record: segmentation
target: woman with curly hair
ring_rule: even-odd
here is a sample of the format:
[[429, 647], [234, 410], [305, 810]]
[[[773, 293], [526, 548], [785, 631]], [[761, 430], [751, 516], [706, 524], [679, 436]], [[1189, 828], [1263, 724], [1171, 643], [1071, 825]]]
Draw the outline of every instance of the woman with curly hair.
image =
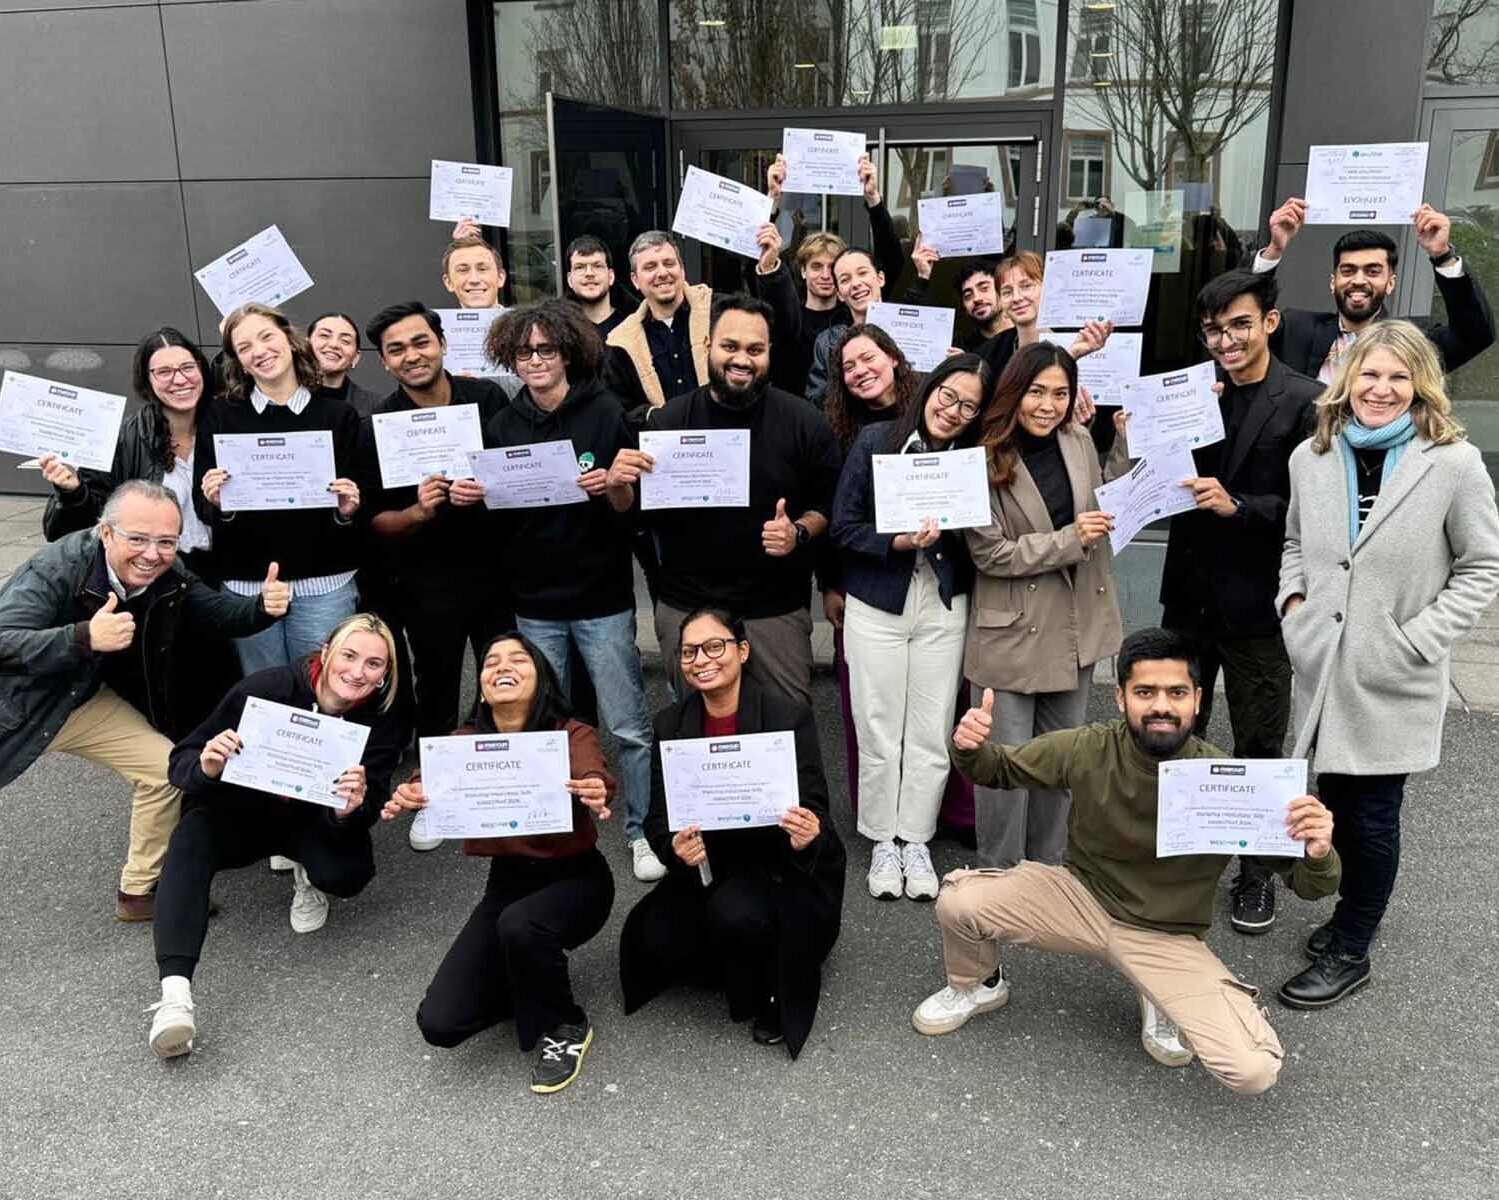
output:
[[899, 419], [920, 387], [920, 378], [889, 334], [876, 325], [866, 323], [844, 329], [834, 343], [831, 360], [838, 367], [831, 375], [824, 397], [824, 412], [841, 450], [846, 453], [862, 429], [873, 422]]

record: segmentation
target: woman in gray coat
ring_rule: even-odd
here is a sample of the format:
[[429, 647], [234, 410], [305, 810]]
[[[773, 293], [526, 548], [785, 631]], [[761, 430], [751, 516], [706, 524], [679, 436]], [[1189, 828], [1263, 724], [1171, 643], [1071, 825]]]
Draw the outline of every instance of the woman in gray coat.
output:
[[1439, 760], [1453, 648], [1499, 592], [1499, 522], [1494, 489], [1480, 456], [1451, 414], [1439, 362], [1426, 336], [1406, 321], [1383, 321], [1361, 334], [1318, 404], [1317, 432], [1290, 457], [1291, 493], [1277, 604], [1285, 643], [1295, 674], [1296, 756], [1315, 751], [1320, 797], [1334, 815], [1334, 844], [1344, 862], [1340, 898], [1331, 920], [1311, 934], [1306, 948], [1313, 965], [1281, 987], [1279, 998], [1290, 1007], [1313, 1008], [1333, 1004], [1370, 978], [1368, 950], [1394, 886], [1400, 852], [1400, 812], [1407, 775], [1432, 768]]

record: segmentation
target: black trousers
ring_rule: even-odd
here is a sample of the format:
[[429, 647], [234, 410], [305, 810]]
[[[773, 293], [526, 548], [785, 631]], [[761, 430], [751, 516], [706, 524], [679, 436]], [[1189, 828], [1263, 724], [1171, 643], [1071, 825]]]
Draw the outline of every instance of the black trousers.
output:
[[493, 858], [484, 895], [445, 956], [429, 986], [415, 1018], [427, 1043], [449, 1048], [513, 1015], [521, 1050], [529, 1051], [544, 1033], [564, 1024], [582, 1024], [587, 1020], [571, 991], [566, 953], [588, 941], [603, 927], [613, 906], [614, 884], [607, 862], [596, 849], [562, 859]]
[[349, 823], [336, 824], [330, 808], [297, 801], [220, 794], [188, 803], [170, 840], [156, 892], [153, 932], [159, 976], [180, 975], [191, 978], [201, 954], [209, 919], [210, 886], [217, 871], [244, 868], [277, 853], [301, 863], [316, 888], [341, 898], [359, 894], [376, 873], [368, 827]]
[[412, 667], [402, 613], [381, 564], [360, 570], [356, 579], [359, 592], [360, 611], [373, 613], [381, 618], [391, 630], [396, 646], [396, 661], [399, 683], [393, 711], [399, 724], [400, 738], [403, 749], [409, 745], [416, 728], [416, 703]]
[[459, 708], [465, 656], [471, 647], [476, 660], [491, 638], [514, 627], [515, 621], [507, 599], [493, 587], [471, 579], [422, 578], [401, 580], [397, 585], [397, 604], [411, 649], [415, 679], [417, 736], [444, 736], [461, 724]]
[[1342, 869], [1339, 897], [1331, 923], [1336, 942], [1347, 954], [1366, 955], [1387, 907], [1397, 875], [1400, 855], [1400, 814], [1407, 775], [1353, 776], [1322, 772], [1317, 779], [1320, 797], [1334, 817], [1333, 844], [1341, 859]]

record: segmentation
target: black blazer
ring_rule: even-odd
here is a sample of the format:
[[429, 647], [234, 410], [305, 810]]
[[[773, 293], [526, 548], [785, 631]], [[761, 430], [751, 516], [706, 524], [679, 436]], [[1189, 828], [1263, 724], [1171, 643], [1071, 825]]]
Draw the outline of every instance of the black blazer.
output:
[[[1434, 344], [1447, 371], [1456, 370], [1492, 345], [1495, 339], [1494, 318], [1484, 294], [1471, 273], [1466, 271], [1453, 279], [1435, 271], [1435, 280], [1447, 311], [1449, 325], [1424, 318], [1410, 318]], [[1337, 335], [1338, 319], [1336, 312], [1316, 312], [1293, 308], [1281, 308], [1281, 324], [1270, 339], [1272, 353], [1294, 371], [1315, 379]]]
[[[1290, 488], [1289, 459], [1292, 452], [1311, 432], [1315, 403], [1322, 386], [1272, 357], [1264, 393], [1249, 406], [1232, 440], [1222, 445], [1218, 478], [1228, 493], [1244, 503], [1239, 515], [1224, 518], [1200, 509], [1172, 517], [1160, 596], [1167, 626], [1192, 629], [1200, 622], [1210, 595], [1227, 632], [1243, 634], [1271, 632], [1279, 627], [1275, 604]], [[1201, 450], [1193, 453], [1203, 470]]]

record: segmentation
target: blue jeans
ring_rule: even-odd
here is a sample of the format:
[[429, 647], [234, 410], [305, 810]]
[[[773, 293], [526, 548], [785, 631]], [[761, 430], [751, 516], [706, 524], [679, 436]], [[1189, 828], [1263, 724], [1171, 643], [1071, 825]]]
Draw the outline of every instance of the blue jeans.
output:
[[311, 597], [299, 596], [293, 581], [291, 603], [286, 615], [270, 627], [256, 634], [234, 640], [234, 646], [245, 676], [270, 667], [290, 665], [321, 647], [334, 628], [344, 619], [357, 611], [357, 591], [352, 581], [326, 595]]
[[518, 629], [544, 652], [565, 694], [570, 694], [569, 643], [575, 644], [595, 687], [601, 724], [618, 744], [618, 774], [626, 814], [625, 831], [627, 841], [643, 837], [643, 821], [649, 805], [651, 724], [645, 700], [639, 654], [636, 644], [636, 613], [630, 609], [603, 617], [569, 621], [554, 621], [518, 618]]

